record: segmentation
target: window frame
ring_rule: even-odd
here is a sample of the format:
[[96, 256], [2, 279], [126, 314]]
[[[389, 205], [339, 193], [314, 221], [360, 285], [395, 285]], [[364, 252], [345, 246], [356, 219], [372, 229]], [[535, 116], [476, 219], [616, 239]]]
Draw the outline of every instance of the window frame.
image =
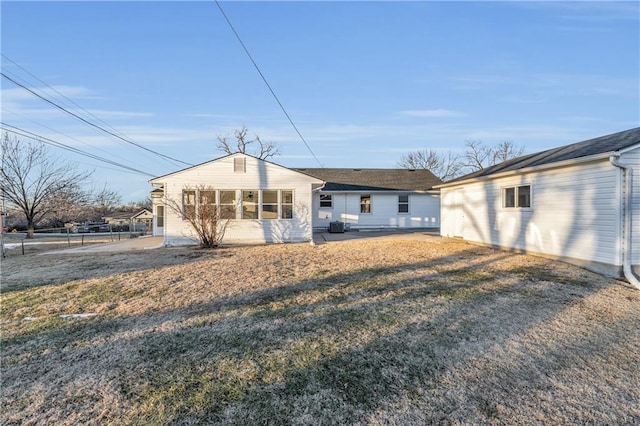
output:
[[[278, 190], [279, 202], [279, 219], [284, 220], [293, 220], [294, 216], [294, 208], [293, 210], [295, 198], [294, 190]], [[291, 192], [291, 202], [286, 204], [284, 192]], [[285, 217], [285, 210], [289, 210], [290, 210], [290, 217]], [[287, 209], [284, 207], [288, 207]]]
[[[183, 189], [182, 194], [182, 219], [187, 221], [187, 208], [193, 209], [193, 215], [195, 216], [196, 212], [197, 200], [197, 195], [198, 191], [195, 189]], [[193, 194], [192, 202], [188, 202], [192, 199], [188, 194]]]
[[[533, 185], [530, 183], [524, 183], [520, 184], [517, 184], [501, 187], [501, 207], [505, 210], [520, 210], [525, 211], [533, 209]], [[520, 195], [521, 188], [528, 188], [528, 193], [527, 198], [528, 204], [522, 205], [526, 203], [521, 203], [521, 193]], [[512, 204], [514, 205], [507, 205]]]
[[[261, 190], [247, 189], [242, 189], [240, 192], [241, 207], [240, 205], [241, 219], [244, 220], [260, 220], [261, 194]], [[246, 217], [245, 206], [247, 207], [254, 206], [255, 208], [255, 217]], [[256, 197], [256, 201], [245, 201], [245, 193], [255, 193]]]
[[156, 208], [156, 227], [160, 228], [165, 226], [164, 225], [165, 211], [164, 205], [157, 205]]
[[[333, 209], [333, 194], [321, 194], [323, 193], [319, 194], [319, 201], [320, 199], [319, 208], [322, 209]], [[328, 203], [328, 205], [323, 205], [323, 203]], [[323, 201], [323, 197], [325, 198]]]
[[[260, 205], [259, 218], [265, 220], [272, 220], [280, 218], [280, 190], [260, 190]], [[265, 202], [265, 192], [271, 192], [275, 193], [275, 202]], [[264, 216], [265, 210], [265, 206], [275, 207], [275, 211], [270, 211], [267, 213], [275, 213], [275, 217], [269, 217], [265, 218]]]
[[[410, 214], [410, 198], [409, 194], [399, 194], [398, 197], [398, 214], [403, 214], [401, 215]], [[401, 206], [406, 206], [406, 211], [401, 211]], [[406, 201], [402, 201], [400, 197], [406, 197]]]
[[[372, 198], [371, 194], [361, 194], [360, 197], [360, 214], [372, 214]], [[364, 211], [367, 210], [369, 211]]]

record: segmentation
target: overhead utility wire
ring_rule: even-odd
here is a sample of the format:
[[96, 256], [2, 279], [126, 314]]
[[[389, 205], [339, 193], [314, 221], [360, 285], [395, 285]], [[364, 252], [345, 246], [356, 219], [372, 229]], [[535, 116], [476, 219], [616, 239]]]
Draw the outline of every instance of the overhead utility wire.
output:
[[126, 170], [151, 177], [154, 177], [154, 175], [102, 157], [84, 151], [54, 140], [3, 122], [0, 122], [0, 124], [3, 130], [46, 144], [66, 150], [80, 155], [113, 165]]
[[[92, 117], [99, 122], [103, 124], [110, 129], [124, 137], [127, 137], [124, 133], [116, 129], [74, 101], [66, 96], [56, 89], [41, 79], [39, 78], [22, 66], [1, 52], [0, 54], [3, 58], [9, 61], [16, 66], [39, 82], [47, 87], [76, 107], [84, 112], [88, 115]], [[8, 72], [6, 68], [4, 72]]]
[[101, 148], [93, 146], [75, 137], [66, 134], [52, 128], [41, 123], [30, 119], [21, 114], [15, 112], [15, 111], [4, 109], [3, 111], [14, 115], [23, 119], [31, 122], [50, 131], [54, 132], [69, 139], [75, 140], [77, 142], [98, 151], [111, 155], [116, 158], [126, 161], [130, 161], [130, 160]]
[[91, 126], [100, 130], [125, 142], [164, 158], [176, 162], [181, 163], [188, 166], [192, 166], [192, 164], [188, 163], [155, 151], [129, 140], [117, 134], [91, 122], [69, 110], [46, 98], [8, 76], [4, 72], [0, 72], [0, 75], [20, 87], [46, 102], [68, 114]]
[[223, 16], [238, 40], [247, 55], [264, 82], [294, 129], [306, 147], [321, 168], [323, 166], [291, 118], [276, 94], [261, 71], [251, 54], [245, 45], [229, 19], [222, 8], [218, 0], [214, 0]]

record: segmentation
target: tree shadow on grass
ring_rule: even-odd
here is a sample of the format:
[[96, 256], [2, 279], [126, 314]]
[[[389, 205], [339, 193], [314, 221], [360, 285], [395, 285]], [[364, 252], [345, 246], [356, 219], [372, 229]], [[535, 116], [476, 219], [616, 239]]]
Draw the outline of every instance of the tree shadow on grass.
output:
[[[495, 421], [496, 415], [484, 399], [462, 400], [447, 393], [447, 378], [466, 363], [519, 336], [615, 282], [607, 279], [588, 285], [557, 284], [550, 281], [537, 281], [523, 271], [511, 272], [491, 269], [493, 264], [513, 255], [499, 252], [469, 260], [464, 268], [451, 267], [452, 260], [478, 251], [472, 248], [454, 255], [386, 268], [373, 268], [302, 281], [295, 284], [218, 299], [181, 309], [166, 308], [159, 312], [126, 318], [101, 318], [40, 333], [36, 342], [26, 338], [10, 343], [9, 352], [30, 350], [30, 358], [20, 362], [30, 377], [45, 363], [65, 364], [72, 357], [80, 371], [107, 371], [106, 380], [116, 383], [124, 412], [110, 414], [134, 423], [335, 424], [370, 422], [377, 411], [399, 399], [407, 399], [410, 407], [422, 407], [422, 421]], [[76, 400], [69, 402], [52, 390], [52, 400], [89, 410], [91, 401]], [[120, 356], [107, 356], [116, 346]], [[473, 409], [466, 418], [460, 416], [468, 407]], [[548, 279], [562, 277], [549, 271]], [[18, 388], [27, 394], [32, 386]], [[19, 380], [10, 372], [5, 378]], [[64, 380], [74, 382], [73, 374]]]
[[182, 265], [228, 255], [226, 250], [206, 250], [190, 248], [164, 248], [151, 250], [82, 254], [61, 254], [49, 255], [39, 258], [36, 263], [28, 257], [16, 257], [2, 261], [2, 279], [1, 292], [6, 293], [39, 287], [66, 283], [74, 281], [102, 278], [133, 272], [142, 272], [167, 266]]

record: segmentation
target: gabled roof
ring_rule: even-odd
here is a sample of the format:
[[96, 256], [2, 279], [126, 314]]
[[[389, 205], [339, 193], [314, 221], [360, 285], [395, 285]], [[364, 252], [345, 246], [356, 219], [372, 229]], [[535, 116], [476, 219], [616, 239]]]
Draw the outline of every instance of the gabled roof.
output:
[[431, 189], [435, 185], [443, 182], [428, 170], [420, 169], [358, 169], [336, 168], [293, 168], [295, 170], [317, 178], [326, 182], [322, 190], [327, 191], [426, 191]]
[[523, 156], [480, 170], [446, 182], [443, 186], [468, 180], [480, 178], [501, 173], [533, 167], [548, 165], [565, 161], [573, 160], [600, 155], [604, 156], [636, 145], [640, 145], [640, 127], [572, 144], [550, 149], [544, 151]]
[[252, 155], [243, 153], [235, 153], [227, 155], [221, 157], [210, 160], [178, 170], [167, 174], [152, 178], [149, 181], [149, 183], [154, 184], [159, 184], [158, 180], [182, 173], [186, 171], [210, 164], [228, 158], [240, 156], [252, 158], [265, 163], [270, 164], [279, 168], [286, 169], [296, 172], [300, 173], [298, 170], [289, 168], [270, 161], [261, 159]]

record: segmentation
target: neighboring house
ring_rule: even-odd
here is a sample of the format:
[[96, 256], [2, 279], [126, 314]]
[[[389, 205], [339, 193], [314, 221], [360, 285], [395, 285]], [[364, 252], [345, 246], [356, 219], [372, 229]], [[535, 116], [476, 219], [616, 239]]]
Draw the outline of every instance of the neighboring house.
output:
[[270, 162], [243, 154], [233, 154], [149, 180], [156, 188], [151, 193], [154, 211], [154, 235], [164, 236], [164, 246], [195, 244], [197, 238], [187, 221], [183, 219], [182, 213], [171, 208], [167, 200], [172, 200], [184, 206], [197, 206], [198, 201], [202, 199], [199, 189], [205, 187], [215, 189], [213, 200], [229, 219], [223, 242], [228, 243], [300, 242], [312, 240], [312, 192], [323, 184], [321, 180]]
[[350, 229], [383, 228], [438, 228], [440, 224], [440, 203], [438, 190], [433, 190], [433, 186], [443, 182], [428, 170], [420, 169], [357, 169], [335, 168], [297, 168], [296, 170], [323, 180], [325, 184], [313, 196], [314, 228], [327, 228], [332, 221], [344, 222]]
[[313, 227], [327, 229], [331, 221], [342, 221], [353, 228], [416, 227], [439, 227], [439, 195], [431, 186], [442, 182], [427, 170], [359, 169], [291, 169], [244, 154], [233, 154], [150, 180], [155, 189], [151, 193], [154, 212], [154, 236], [164, 236], [164, 245], [194, 244], [196, 238], [188, 222], [183, 219], [182, 213], [171, 208], [169, 200], [174, 200], [183, 206], [198, 205], [200, 187], [206, 186], [215, 190], [215, 204], [231, 212], [223, 243], [299, 242], [312, 240]]
[[146, 208], [136, 212], [128, 212], [124, 211], [114, 212], [102, 218], [104, 222], [110, 225], [120, 227], [127, 227], [131, 231], [146, 231], [147, 229], [151, 229], [153, 220], [153, 213]]
[[461, 238], [498, 247], [540, 254], [577, 264], [602, 273], [619, 276], [625, 262], [638, 273], [640, 269], [640, 127], [625, 131], [517, 158], [467, 175], [435, 187], [441, 188], [441, 235]]

